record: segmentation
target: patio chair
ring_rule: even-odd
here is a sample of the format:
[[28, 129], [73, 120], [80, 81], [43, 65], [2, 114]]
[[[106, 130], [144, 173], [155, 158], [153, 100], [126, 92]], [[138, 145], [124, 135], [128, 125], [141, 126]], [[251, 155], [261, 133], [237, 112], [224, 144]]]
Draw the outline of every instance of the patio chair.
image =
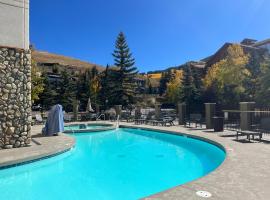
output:
[[190, 114], [189, 118], [186, 118], [185, 121], [185, 126], [186, 128], [188, 124], [188, 127], [191, 127], [191, 124], [194, 123], [196, 128], [197, 128], [199, 125], [202, 129], [203, 119], [201, 114]]

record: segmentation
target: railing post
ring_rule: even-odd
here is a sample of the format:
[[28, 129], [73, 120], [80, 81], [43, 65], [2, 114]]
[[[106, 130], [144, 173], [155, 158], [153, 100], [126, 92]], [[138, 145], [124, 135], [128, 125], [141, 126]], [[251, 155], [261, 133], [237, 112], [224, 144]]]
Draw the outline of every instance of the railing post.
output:
[[161, 110], [161, 105], [159, 104], [155, 104], [155, 118], [158, 119], [160, 118]]
[[179, 125], [183, 125], [185, 124], [186, 112], [186, 104], [184, 103], [179, 103], [178, 106], [178, 123]]
[[205, 103], [205, 115], [206, 125], [206, 129], [213, 129], [214, 125], [213, 127], [213, 117], [215, 116], [216, 108], [216, 103]]
[[254, 111], [255, 106], [255, 102], [240, 102], [240, 128], [243, 130], [249, 130], [251, 129], [252, 121], [252, 113], [250, 112], [246, 112], [249, 111]]

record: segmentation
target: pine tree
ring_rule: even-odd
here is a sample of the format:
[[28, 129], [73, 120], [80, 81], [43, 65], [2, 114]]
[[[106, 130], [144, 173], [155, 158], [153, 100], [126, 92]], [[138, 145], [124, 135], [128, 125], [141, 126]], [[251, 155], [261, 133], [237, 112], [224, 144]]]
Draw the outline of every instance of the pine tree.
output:
[[41, 95], [40, 93], [40, 98], [37, 102], [41, 104], [43, 110], [48, 110], [49, 108], [57, 103], [58, 103], [58, 96], [55, 85], [51, 84], [46, 74], [43, 74], [42, 77], [44, 81], [44, 89], [42, 93]]
[[87, 71], [80, 74], [77, 83], [77, 91], [76, 98], [80, 100], [80, 105], [83, 110], [86, 110], [86, 108], [89, 96], [89, 78], [88, 71]]
[[117, 38], [115, 45], [115, 49], [113, 54], [115, 65], [117, 69], [113, 71], [113, 79], [114, 84], [111, 85], [112, 89], [112, 95], [111, 93], [112, 100], [114, 104], [120, 104], [124, 106], [126, 106], [130, 104], [135, 102], [135, 89], [136, 85], [134, 79], [135, 77], [138, 72], [137, 68], [135, 66], [135, 60], [132, 55], [129, 48], [124, 35], [123, 32], [120, 32]]
[[75, 82], [72, 78], [70, 74], [65, 70], [62, 72], [61, 73], [61, 80], [59, 84], [58, 93], [59, 96], [58, 96], [60, 104], [63, 106], [64, 110], [68, 112], [72, 111], [73, 107], [73, 102], [76, 97], [76, 86]]
[[180, 89], [180, 100], [181, 102], [185, 102], [188, 106], [189, 105], [190, 112], [196, 111], [198, 102], [198, 100], [200, 97], [196, 87], [195, 88], [194, 80], [190, 66], [186, 65], [188, 66], [185, 66], [183, 70], [184, 70], [183, 74], [182, 85]]

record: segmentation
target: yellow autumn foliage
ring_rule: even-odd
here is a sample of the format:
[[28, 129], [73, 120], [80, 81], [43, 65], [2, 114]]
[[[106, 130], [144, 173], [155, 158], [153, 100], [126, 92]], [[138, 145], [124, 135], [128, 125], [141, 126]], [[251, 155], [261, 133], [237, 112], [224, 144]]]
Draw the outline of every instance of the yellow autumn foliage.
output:
[[172, 77], [168, 83], [167, 82], [167, 86], [166, 95], [170, 103], [176, 103], [179, 99], [180, 92], [180, 88], [182, 84], [183, 72], [183, 70], [175, 70], [173, 71], [172, 72]]
[[227, 56], [226, 57], [215, 64], [209, 69], [203, 81], [205, 87], [208, 88], [212, 86], [213, 84], [217, 84], [218, 90], [223, 90], [225, 85], [234, 85], [237, 92], [242, 92], [244, 91], [243, 82], [250, 74], [250, 73], [246, 67], [249, 61], [249, 55], [246, 55], [243, 50], [241, 46], [237, 45], [232, 45], [228, 48], [227, 52]]

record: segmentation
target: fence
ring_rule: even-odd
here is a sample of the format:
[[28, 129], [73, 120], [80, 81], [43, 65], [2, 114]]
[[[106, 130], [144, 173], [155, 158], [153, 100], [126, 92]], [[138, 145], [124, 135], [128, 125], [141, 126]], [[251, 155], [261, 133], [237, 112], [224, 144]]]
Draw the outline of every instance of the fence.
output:
[[254, 111], [250, 111], [230, 110], [223, 110], [224, 114], [224, 128], [230, 130], [239, 130], [242, 128], [241, 125], [241, 117], [245, 119], [248, 124], [250, 130], [260, 130], [265, 134], [270, 134], [270, 109], [268, 108], [263, 108], [265, 109], [259, 108], [261, 109], [255, 109]]

